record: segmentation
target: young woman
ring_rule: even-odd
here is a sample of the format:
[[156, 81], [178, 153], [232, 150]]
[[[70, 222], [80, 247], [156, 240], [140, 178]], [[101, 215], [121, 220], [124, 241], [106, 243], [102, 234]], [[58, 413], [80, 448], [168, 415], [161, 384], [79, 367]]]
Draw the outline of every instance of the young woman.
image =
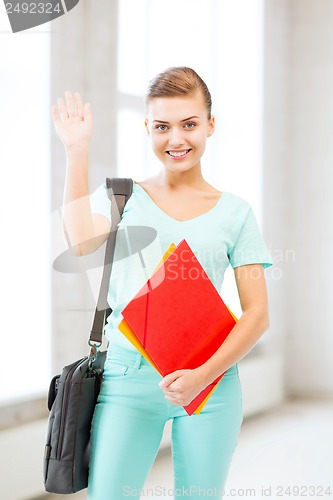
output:
[[[145, 262], [144, 267], [138, 254], [124, 251], [130, 242], [117, 231], [116, 258], [113, 266], [108, 299], [113, 310], [106, 327], [109, 345], [102, 386], [94, 416], [91, 437], [91, 458], [88, 495], [89, 500], [119, 500], [125, 497], [139, 498], [157, 453], [166, 421], [172, 418], [172, 452], [174, 468], [174, 496], [197, 498], [204, 496], [221, 498], [242, 423], [242, 398], [237, 362], [250, 351], [268, 327], [268, 308], [264, 269], [272, 263], [251, 208], [245, 200], [228, 192], [221, 192], [205, 181], [200, 167], [207, 139], [214, 131], [214, 117], [211, 113], [211, 96], [205, 83], [191, 67], [168, 68], [150, 82], [146, 97], [146, 129], [153, 151], [162, 164], [155, 176], [133, 184], [133, 192], [126, 205], [119, 227], [146, 226], [155, 230], [156, 238], [141, 251]], [[171, 243], [178, 244], [182, 239], [186, 240], [217, 289], [221, 289], [224, 272], [229, 264], [233, 267], [242, 309], [241, 317], [223, 344], [209, 360], [195, 369], [179, 370], [162, 377], [121, 333], [117, 327], [122, 319], [121, 311], [140, 289]], [[110, 204], [104, 183], [90, 196], [88, 185], [88, 156], [92, 125], [90, 105], [82, 102], [80, 95], [66, 92], [65, 99], [58, 98], [58, 107], [52, 106], [54, 125], [65, 147], [67, 156], [67, 171], [64, 197], [63, 220], [68, 239], [79, 255], [93, 252], [105, 241], [111, 229]], [[226, 372], [200, 414], [189, 416], [183, 408], [209, 384], [224, 372]]]

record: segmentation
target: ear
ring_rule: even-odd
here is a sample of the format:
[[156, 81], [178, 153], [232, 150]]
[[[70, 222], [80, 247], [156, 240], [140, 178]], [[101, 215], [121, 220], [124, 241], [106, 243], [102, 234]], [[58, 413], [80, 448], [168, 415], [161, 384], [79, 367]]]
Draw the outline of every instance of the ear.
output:
[[209, 137], [214, 133], [215, 129], [215, 117], [213, 114], [209, 120], [208, 133], [208, 137]]
[[146, 131], [149, 137], [150, 134], [149, 127], [149, 123], [147, 117], [144, 122], [145, 127], [146, 129]]

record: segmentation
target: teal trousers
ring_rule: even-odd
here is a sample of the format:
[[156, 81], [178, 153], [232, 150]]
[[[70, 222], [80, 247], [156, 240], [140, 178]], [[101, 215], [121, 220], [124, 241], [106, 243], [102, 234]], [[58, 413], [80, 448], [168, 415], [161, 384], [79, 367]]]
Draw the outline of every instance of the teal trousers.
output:
[[222, 498], [227, 475], [236, 446], [243, 418], [242, 413], [242, 396], [237, 363], [228, 369], [199, 415], [188, 415], [182, 406], [173, 404], [165, 399], [163, 391], [158, 385], [162, 377], [145, 359], [139, 352], [112, 345], [109, 349], [105, 365], [101, 389], [95, 409], [91, 432], [91, 452], [88, 491], [88, 500], [115, 500], [148, 498], [153, 493], [145, 490], [145, 481], [157, 455], [165, 423], [172, 418], [172, 451], [174, 474], [174, 488], [170, 492], [170, 486], [161, 484], [155, 495], [161, 497], [163, 491], [167, 491], [169, 498]]

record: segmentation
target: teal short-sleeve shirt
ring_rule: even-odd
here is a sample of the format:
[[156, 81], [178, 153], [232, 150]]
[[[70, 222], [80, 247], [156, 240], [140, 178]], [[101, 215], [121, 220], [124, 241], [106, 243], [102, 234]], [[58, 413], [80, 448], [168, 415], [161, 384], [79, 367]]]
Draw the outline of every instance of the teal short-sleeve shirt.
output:
[[[185, 239], [201, 264], [219, 293], [220, 293], [225, 271], [229, 265], [233, 267], [260, 263], [265, 268], [272, 265], [273, 261], [264, 241], [252, 208], [243, 198], [228, 192], [223, 192], [215, 206], [206, 213], [185, 221], [178, 221], [159, 208], [145, 190], [138, 184], [133, 181], [133, 192], [126, 205], [118, 229], [108, 296], [108, 302], [113, 310], [105, 328], [105, 334], [110, 342], [135, 350], [134, 346], [126, 339], [117, 328], [122, 319], [121, 311], [143, 286], [159, 262], [171, 243], [178, 244], [181, 240]], [[111, 206], [104, 183], [90, 196], [91, 212], [103, 215], [111, 222]]]

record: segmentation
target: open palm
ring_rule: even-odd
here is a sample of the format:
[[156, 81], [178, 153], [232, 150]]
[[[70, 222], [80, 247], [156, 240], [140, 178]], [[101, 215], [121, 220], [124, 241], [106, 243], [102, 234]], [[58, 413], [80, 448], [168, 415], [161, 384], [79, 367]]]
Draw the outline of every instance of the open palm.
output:
[[52, 117], [55, 128], [58, 135], [65, 147], [71, 147], [85, 143], [89, 143], [92, 132], [92, 116], [89, 102], [84, 104], [83, 103], [80, 94], [76, 92], [73, 97], [72, 91], [65, 91], [65, 100], [61, 97], [57, 99], [58, 109], [56, 105], [52, 105]]

